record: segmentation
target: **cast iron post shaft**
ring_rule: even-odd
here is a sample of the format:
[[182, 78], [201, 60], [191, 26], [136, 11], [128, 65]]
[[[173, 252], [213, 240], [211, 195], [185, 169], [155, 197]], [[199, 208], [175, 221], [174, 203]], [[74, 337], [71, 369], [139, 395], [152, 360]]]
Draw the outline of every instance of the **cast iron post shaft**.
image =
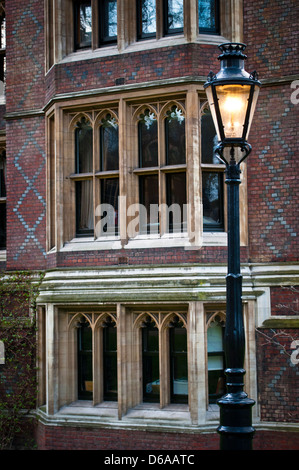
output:
[[243, 390], [244, 386], [243, 379], [245, 372], [244, 368], [245, 340], [242, 301], [242, 278], [240, 268], [240, 239], [239, 216], [239, 200], [240, 168], [234, 157], [234, 147], [231, 147], [231, 159], [226, 168], [227, 202], [228, 234], [228, 271], [226, 279], [226, 320], [224, 340], [224, 349], [226, 362], [227, 392], [217, 403], [220, 407], [220, 425], [217, 430], [220, 435], [220, 450], [251, 450], [254, 431], [252, 424], [252, 407], [255, 402], [249, 398]]

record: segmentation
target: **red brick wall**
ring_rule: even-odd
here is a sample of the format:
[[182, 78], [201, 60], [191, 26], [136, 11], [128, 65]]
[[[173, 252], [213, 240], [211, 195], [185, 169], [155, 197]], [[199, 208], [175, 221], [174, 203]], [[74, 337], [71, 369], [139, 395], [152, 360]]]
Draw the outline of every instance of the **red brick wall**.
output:
[[299, 286], [285, 286], [283, 287], [271, 287], [271, 315], [299, 315]]
[[292, 359], [292, 354], [294, 351], [292, 344], [294, 340], [298, 340], [298, 329], [262, 329], [257, 331], [256, 335], [257, 345], [257, 364], [258, 388], [260, 411], [260, 416], [262, 421], [299, 422], [298, 393], [299, 375], [298, 366]]
[[298, 260], [298, 226], [299, 214], [297, 201], [299, 196], [297, 180], [297, 166], [296, 162], [297, 146], [296, 124], [299, 118], [299, 105], [292, 104], [290, 100], [291, 91], [290, 83], [279, 86], [262, 88], [259, 98], [253, 126], [249, 141], [253, 148], [252, 153], [248, 158], [248, 212], [250, 260], [254, 262], [286, 262]]
[[[166, 451], [175, 450], [193, 451], [198, 450], [219, 450], [219, 436], [215, 433], [202, 434], [192, 433], [175, 433], [120, 430], [67, 427], [59, 427], [44, 426], [39, 422], [37, 432], [37, 441], [39, 450], [143, 450], [147, 451], [152, 450]], [[298, 450], [299, 446], [299, 433], [291, 433], [263, 431], [256, 431], [253, 440], [253, 450]]]
[[44, 3], [37, 0], [29, 0], [25, 2], [21, 2], [18, 0], [10, 0], [6, 2], [6, 20], [7, 42], [6, 51], [7, 61], [6, 100], [6, 112], [14, 112], [42, 108], [44, 104], [44, 77], [45, 73], [44, 62]]

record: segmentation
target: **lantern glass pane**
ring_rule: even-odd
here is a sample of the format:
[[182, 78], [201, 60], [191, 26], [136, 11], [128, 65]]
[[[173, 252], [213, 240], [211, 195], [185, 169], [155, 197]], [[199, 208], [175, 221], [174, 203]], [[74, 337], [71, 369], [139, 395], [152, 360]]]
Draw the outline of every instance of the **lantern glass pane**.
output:
[[215, 87], [218, 100], [220, 113], [221, 115], [224, 131], [225, 138], [228, 139], [242, 138], [246, 115], [250, 90], [250, 85], [219, 85]]
[[245, 138], [245, 140], [248, 140], [248, 138], [251, 126], [253, 120], [253, 116], [255, 111], [257, 101], [260, 89], [261, 88], [257, 85], [255, 85], [251, 107], [250, 111], [249, 118], [248, 126]]
[[217, 119], [216, 112], [213, 95], [212, 90], [212, 86], [210, 86], [205, 89], [208, 100], [211, 113], [214, 124], [218, 139], [218, 141], [221, 141], [221, 136], [219, 131], [219, 127]]

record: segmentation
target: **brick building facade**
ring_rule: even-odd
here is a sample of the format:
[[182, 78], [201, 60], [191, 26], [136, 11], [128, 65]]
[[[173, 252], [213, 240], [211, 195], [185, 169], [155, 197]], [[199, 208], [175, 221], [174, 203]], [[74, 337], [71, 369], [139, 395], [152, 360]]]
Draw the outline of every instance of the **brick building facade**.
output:
[[[6, 46], [1, 49], [6, 55], [5, 96], [0, 105], [0, 145], [3, 180], [1, 198], [1, 237], [0, 266], [5, 275], [24, 270], [44, 275], [37, 301], [39, 381], [36, 434], [39, 449], [158, 449], [162, 440], [165, 449], [214, 449], [218, 447], [216, 396], [222, 392], [224, 364], [222, 334], [225, 318], [225, 283], [227, 252], [224, 167], [213, 159], [213, 131], [203, 85], [209, 72], [219, 70], [217, 45], [229, 41], [247, 43], [246, 71], [258, 71], [262, 86], [249, 140], [254, 150], [243, 167], [240, 191], [241, 251], [244, 314], [246, 335], [245, 390], [256, 402], [252, 418], [256, 429], [254, 448], [299, 449], [298, 401], [299, 367], [296, 354], [298, 346], [298, 190], [296, 165], [298, 108], [292, 85], [298, 78], [296, 1], [149, 1], [118, 0], [114, 1], [30, 0], [23, 4], [16, 0], [0, 1], [6, 28]], [[148, 208], [151, 203], [160, 206], [159, 218], [144, 219], [135, 210], [137, 203]], [[165, 208], [174, 203], [189, 210], [174, 222]], [[100, 207], [105, 203], [112, 207], [112, 220]]]

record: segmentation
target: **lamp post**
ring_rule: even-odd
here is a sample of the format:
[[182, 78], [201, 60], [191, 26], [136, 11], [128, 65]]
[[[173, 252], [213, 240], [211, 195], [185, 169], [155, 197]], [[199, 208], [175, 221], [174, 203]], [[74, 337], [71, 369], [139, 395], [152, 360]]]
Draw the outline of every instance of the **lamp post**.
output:
[[[250, 74], [244, 70], [245, 51], [246, 45], [239, 43], [226, 43], [219, 46], [222, 53], [218, 58], [221, 63], [221, 69], [216, 75], [210, 72], [207, 81], [204, 85], [218, 138], [218, 145], [216, 149], [217, 156], [226, 166], [227, 202], [228, 252], [228, 272], [226, 278], [226, 322], [224, 340], [224, 349], [226, 361], [227, 393], [217, 402], [220, 407], [220, 425], [217, 430], [220, 436], [220, 449], [225, 450], [251, 450], [254, 431], [252, 424], [252, 407], [255, 402], [247, 396], [243, 389], [245, 342], [242, 303], [242, 278], [240, 270], [240, 249], [239, 204], [240, 164], [250, 153], [251, 147], [247, 140], [261, 84], [258, 80], [256, 73]], [[230, 148], [229, 152], [225, 152], [225, 148]]]

